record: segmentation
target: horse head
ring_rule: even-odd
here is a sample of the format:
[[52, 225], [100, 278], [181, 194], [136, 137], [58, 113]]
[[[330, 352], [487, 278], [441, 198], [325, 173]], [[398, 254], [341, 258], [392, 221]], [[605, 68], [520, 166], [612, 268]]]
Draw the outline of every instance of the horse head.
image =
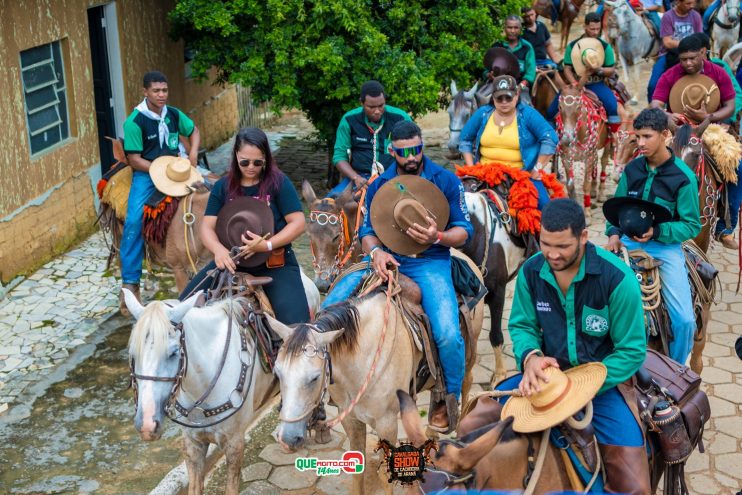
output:
[[470, 176], [461, 177], [461, 181], [464, 188], [465, 192], [471, 193], [475, 193], [482, 189], [486, 189], [487, 185], [484, 181], [476, 177]]
[[618, 182], [628, 162], [637, 157], [638, 145], [638, 141], [633, 126], [632, 118], [623, 122], [617, 133], [617, 141], [614, 145], [614, 160], [613, 179]]
[[153, 301], [144, 307], [129, 290], [123, 288], [126, 306], [137, 321], [132, 330], [128, 344], [131, 374], [131, 383], [135, 390], [136, 409], [135, 418], [135, 427], [144, 441], [158, 440], [162, 434], [166, 407], [178, 384], [177, 378], [181, 364], [181, 330], [178, 326], [187, 312], [195, 305], [198, 295], [193, 296], [185, 301]]
[[685, 124], [677, 128], [672, 141], [672, 149], [676, 156], [680, 158], [694, 171], [699, 164], [703, 151], [702, 135], [708, 125], [700, 125], [694, 129], [689, 124]]
[[[494, 449], [503, 437], [510, 437], [514, 435], [511, 428], [512, 417], [502, 421], [486, 426], [459, 440], [442, 440], [434, 456], [432, 469], [426, 469], [425, 480], [420, 486], [423, 493], [438, 493], [447, 489], [458, 490], [477, 490], [484, 487], [475, 486], [476, 479], [498, 477], [494, 472], [484, 472], [498, 467], [496, 463], [489, 463], [481, 470], [475, 469], [485, 457], [494, 453]], [[417, 407], [412, 398], [405, 392], [398, 390], [397, 394], [400, 404], [402, 424], [409, 441], [419, 449], [427, 440]], [[469, 437], [478, 433], [477, 437], [468, 442]]]
[[330, 360], [331, 347], [345, 353], [357, 350], [357, 340], [359, 324], [358, 312], [355, 306], [347, 303], [339, 303], [325, 308], [318, 316], [313, 324], [301, 324], [292, 329], [277, 322], [271, 321], [271, 327], [281, 336], [283, 343], [277, 355], [274, 371], [280, 382], [281, 404], [278, 440], [285, 450], [293, 451], [304, 444], [308, 429], [315, 422], [314, 412], [322, 405], [329, 386], [332, 380], [332, 368]]
[[577, 88], [569, 86], [563, 89], [559, 97], [559, 112], [562, 122], [562, 134], [560, 138], [560, 145], [564, 147], [574, 144], [577, 140], [577, 133], [580, 115], [582, 108], [582, 88]]
[[725, 0], [725, 8], [727, 15], [727, 21], [733, 23], [739, 22], [740, 16], [740, 0]]
[[476, 82], [470, 90], [463, 92], [458, 92], [455, 81], [451, 81], [451, 86], [452, 100], [448, 108], [450, 137], [448, 143], [448, 147], [449, 151], [447, 157], [453, 159], [460, 157], [460, 153], [458, 149], [460, 138], [460, 134], [468, 120], [477, 108], [478, 104], [475, 97], [478, 85]]
[[353, 249], [353, 246], [346, 246], [345, 234], [351, 232], [355, 229], [356, 225], [346, 225], [346, 223], [355, 221], [358, 205], [352, 196], [352, 183], [336, 198], [328, 198], [318, 199], [310, 183], [306, 179], [302, 181], [302, 194], [310, 211], [310, 215], [307, 230], [309, 236], [315, 274], [314, 283], [321, 292], [326, 293], [340, 270], [340, 258], [346, 249]]

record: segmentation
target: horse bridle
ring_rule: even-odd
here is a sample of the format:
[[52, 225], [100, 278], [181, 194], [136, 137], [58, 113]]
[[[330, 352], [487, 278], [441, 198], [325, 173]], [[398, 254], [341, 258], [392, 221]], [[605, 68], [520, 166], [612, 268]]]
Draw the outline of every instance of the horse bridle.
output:
[[[345, 265], [352, 257], [355, 250], [358, 239], [360, 225], [357, 225], [353, 236], [347, 248], [345, 246], [345, 229], [348, 225], [348, 221], [347, 216], [341, 207], [340, 213], [327, 212], [320, 210], [310, 210], [309, 222], [317, 224], [321, 226], [330, 225], [339, 225], [340, 234], [342, 238], [332, 264], [328, 269], [320, 270], [312, 241], [310, 240], [310, 249], [312, 256], [312, 265], [318, 276], [322, 280], [326, 280], [330, 282], [338, 275]], [[323, 198], [322, 204], [335, 204], [334, 198]], [[365, 196], [365, 188], [358, 206], [359, 209], [364, 208], [362, 201]]]

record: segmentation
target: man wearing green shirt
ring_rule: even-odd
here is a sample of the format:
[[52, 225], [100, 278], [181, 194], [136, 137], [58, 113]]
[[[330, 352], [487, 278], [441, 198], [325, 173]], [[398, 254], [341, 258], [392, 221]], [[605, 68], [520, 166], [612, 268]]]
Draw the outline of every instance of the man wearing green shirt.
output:
[[626, 166], [617, 186], [615, 197], [624, 196], [643, 199], [663, 206], [670, 212], [672, 219], [649, 229], [642, 237], [628, 237], [616, 226], [606, 223], [606, 233], [609, 237], [607, 248], [617, 254], [625, 244], [627, 249], [642, 249], [654, 258], [663, 261], [659, 268], [662, 286], [661, 294], [670, 315], [673, 338], [669, 345], [669, 357], [684, 365], [691, 351], [696, 324], [687, 269], [681, 243], [697, 236], [701, 229], [697, 179], [695, 173], [665, 145], [665, 140], [669, 138], [668, 119], [664, 111], [657, 108], [649, 108], [642, 111], [633, 122], [638, 144], [639, 156]]
[[123, 286], [133, 292], [138, 299], [144, 252], [144, 240], [142, 234], [144, 205], [156, 188], [149, 175], [150, 163], [160, 156], [178, 156], [181, 135], [189, 138], [190, 151], [189, 156], [192, 166], [196, 166], [200, 141], [200, 134], [194, 123], [185, 113], [174, 107], [167, 105], [168, 95], [168, 83], [165, 75], [157, 71], [152, 71], [145, 74], [143, 80], [144, 99], [129, 116], [124, 124], [124, 149], [127, 155], [129, 165], [134, 169], [120, 249], [121, 270]]
[[522, 92], [529, 93], [529, 89], [534, 83], [536, 76], [536, 61], [534, 48], [530, 43], [521, 37], [522, 29], [522, 21], [520, 17], [516, 15], [511, 15], [506, 18], [504, 30], [505, 40], [496, 42], [492, 47], [501, 47], [506, 49], [515, 55], [518, 60], [521, 77]]
[[[527, 397], [539, 391], [541, 382], [547, 380], [543, 370], [552, 366], [565, 370], [589, 362], [601, 362], [607, 367], [607, 379], [593, 401], [593, 424], [606, 471], [605, 492], [641, 495], [650, 493], [648, 465], [641, 428], [617, 386], [633, 376], [645, 361], [646, 346], [641, 289], [631, 269], [617, 256], [589, 242], [583, 209], [573, 200], [557, 199], [549, 202], [543, 210], [540, 238], [541, 251], [527, 260], [519, 270], [508, 327], [517, 367], [522, 372], [499, 383], [495, 389], [505, 391], [517, 388]], [[500, 404], [490, 399], [480, 400], [473, 412], [461, 421], [458, 433], [464, 434], [488, 420], [499, 419]]]
[[[379, 82], [371, 80], [364, 83], [361, 88], [360, 100], [361, 106], [349, 111], [343, 116], [337, 129], [332, 162], [344, 178], [328, 193], [328, 197], [337, 197], [352, 181], [354, 190], [363, 187], [372, 174], [382, 172], [395, 160], [389, 152], [391, 130], [397, 122], [404, 120], [411, 121], [410, 115], [400, 109], [387, 104], [383, 86]], [[374, 163], [381, 167], [381, 170], [373, 171]]]

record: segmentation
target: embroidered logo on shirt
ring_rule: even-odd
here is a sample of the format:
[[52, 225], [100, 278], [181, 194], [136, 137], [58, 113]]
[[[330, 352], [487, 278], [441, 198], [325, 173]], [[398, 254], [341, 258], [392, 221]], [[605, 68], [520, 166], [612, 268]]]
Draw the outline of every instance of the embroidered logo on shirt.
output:
[[549, 303], [547, 302], [537, 301], [536, 306], [537, 311], [542, 312], [551, 312], [551, 308]]
[[585, 322], [588, 331], [595, 333], [605, 333], [608, 329], [608, 321], [602, 316], [593, 314], [587, 316]]

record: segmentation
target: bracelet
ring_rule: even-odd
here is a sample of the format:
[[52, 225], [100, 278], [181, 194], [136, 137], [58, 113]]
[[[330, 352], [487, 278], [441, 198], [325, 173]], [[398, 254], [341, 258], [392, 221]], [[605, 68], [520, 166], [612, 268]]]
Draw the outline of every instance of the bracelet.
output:
[[274, 250], [273, 249], [272, 242], [270, 240], [266, 240], [266, 244], [269, 252]]
[[440, 231], [437, 232], [437, 237], [436, 241], [433, 242], [434, 246], [436, 244], [438, 244], [442, 241], [443, 235], [444, 234]]
[[373, 256], [375, 251], [379, 249], [380, 249], [381, 246], [377, 245], [372, 248], [369, 253], [370, 259], [373, 260]]

